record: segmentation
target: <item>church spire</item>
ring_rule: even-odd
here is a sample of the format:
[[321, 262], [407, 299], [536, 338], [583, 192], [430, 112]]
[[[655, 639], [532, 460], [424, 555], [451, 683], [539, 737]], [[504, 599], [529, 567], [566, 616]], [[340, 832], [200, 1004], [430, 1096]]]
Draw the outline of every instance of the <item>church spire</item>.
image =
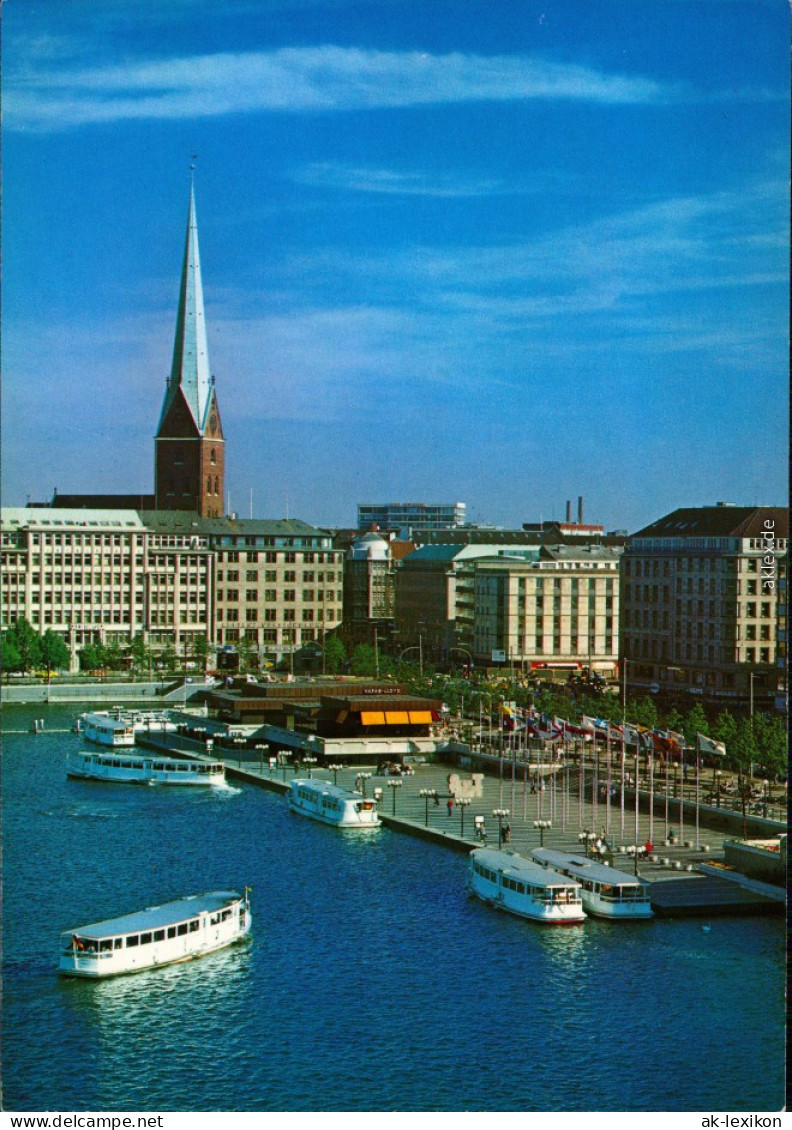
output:
[[155, 441], [155, 504], [157, 509], [196, 511], [204, 517], [219, 517], [223, 510], [224, 484], [224, 440], [214, 381], [209, 366], [194, 195], [191, 183], [186, 242], [180, 288], [173, 358]]
[[199, 435], [204, 434], [212, 395], [212, 382], [210, 376], [194, 193], [191, 183], [186, 241], [180, 288], [176, 330], [171, 371], [160, 421], [160, 430], [181, 392]]

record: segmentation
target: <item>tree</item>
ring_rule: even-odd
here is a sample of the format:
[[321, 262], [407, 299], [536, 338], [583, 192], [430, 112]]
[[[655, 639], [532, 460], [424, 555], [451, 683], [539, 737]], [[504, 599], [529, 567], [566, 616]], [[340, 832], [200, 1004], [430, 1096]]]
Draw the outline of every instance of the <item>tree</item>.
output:
[[81, 670], [88, 671], [92, 671], [100, 669], [104, 666], [104, 649], [102, 645], [98, 643], [85, 644], [79, 655], [80, 665]]
[[665, 715], [665, 725], [667, 729], [677, 733], [682, 731], [684, 723], [684, 718], [681, 712], [675, 706]]
[[49, 628], [44, 634], [41, 640], [41, 656], [48, 675], [50, 670], [67, 668], [70, 664], [71, 656], [69, 649], [61, 635]]
[[14, 639], [10, 637], [9, 633], [5, 632], [0, 639], [0, 669], [7, 675], [11, 672], [15, 672], [21, 670], [21, 660], [19, 650]]
[[655, 701], [647, 696], [641, 698], [628, 703], [627, 716], [628, 721], [654, 729], [658, 723], [658, 713]]
[[346, 660], [346, 652], [342, 640], [337, 636], [333, 635], [327, 637], [324, 644], [324, 668], [326, 673], [331, 674], [336, 674], [341, 671]]
[[751, 765], [758, 760], [759, 751], [757, 745], [751, 718], [742, 718], [738, 723], [732, 749], [730, 753], [730, 759], [737, 767], [741, 775], [750, 772]]
[[699, 732], [705, 735], [709, 735], [710, 730], [708, 720], [700, 703], [696, 703], [688, 713], [683, 722], [683, 732], [687, 745], [692, 746], [696, 746], [696, 734]]
[[758, 714], [753, 717], [753, 731], [757, 748], [757, 758], [760, 770], [768, 778], [775, 779], [785, 774], [787, 761], [786, 754], [787, 737], [785, 727], [781, 718], [770, 716], [766, 714]]
[[32, 670], [39, 666], [41, 662], [41, 638], [25, 618], [21, 617], [7, 630], [8, 641], [16, 647], [19, 657], [18, 670], [25, 672]]
[[377, 657], [373, 647], [366, 643], [360, 643], [354, 649], [351, 659], [351, 670], [354, 675], [365, 676], [374, 676], [377, 672]]
[[151, 649], [146, 645], [143, 633], [139, 632], [133, 638], [130, 650], [130, 654], [132, 658], [134, 670], [138, 672], [150, 672], [153, 657]]
[[737, 731], [737, 721], [728, 709], [723, 709], [719, 714], [712, 729], [711, 736], [715, 739], [724, 743], [728, 754], [734, 743]]
[[200, 634], [193, 639], [192, 651], [193, 655], [200, 666], [204, 674], [206, 673], [210, 648], [205, 634]]

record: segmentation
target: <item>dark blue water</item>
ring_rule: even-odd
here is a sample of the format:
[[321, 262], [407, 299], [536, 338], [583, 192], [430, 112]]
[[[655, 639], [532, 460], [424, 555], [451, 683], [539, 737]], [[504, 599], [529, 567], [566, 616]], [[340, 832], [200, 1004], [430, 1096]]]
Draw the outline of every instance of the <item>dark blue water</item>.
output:
[[[66, 750], [82, 746], [72, 734], [4, 737], [4, 1105], [7, 1110], [200, 1111], [624, 1111], [777, 1110], [783, 1104], [784, 930], [782, 920], [742, 919], [672, 920], [551, 930], [502, 915], [464, 896], [465, 857], [386, 830], [359, 839], [290, 814], [282, 797], [249, 786], [205, 795], [66, 780]], [[56, 976], [58, 933], [76, 925], [204, 889], [253, 886], [254, 936], [249, 944], [189, 964], [92, 985]], [[3, 729], [26, 729], [31, 718], [45, 716], [48, 728], [71, 725], [72, 710], [39, 707], [6, 709]]]

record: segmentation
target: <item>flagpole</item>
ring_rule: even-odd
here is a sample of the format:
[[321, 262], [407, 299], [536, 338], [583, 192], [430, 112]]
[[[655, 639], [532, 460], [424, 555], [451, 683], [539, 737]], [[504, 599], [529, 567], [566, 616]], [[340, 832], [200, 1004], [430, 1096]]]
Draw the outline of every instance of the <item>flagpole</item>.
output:
[[625, 822], [625, 761], [626, 755], [624, 726], [622, 729], [621, 742], [620, 787], [620, 831], [622, 842], [624, 838]]
[[684, 845], [684, 794], [685, 778], [684, 755], [684, 745], [680, 752], [680, 774], [681, 778], [680, 785], [680, 799], [679, 814], [680, 830], [679, 841], [680, 845]]
[[698, 739], [696, 739], [696, 851], [698, 851], [698, 774]]
[[606, 834], [610, 835], [611, 803], [612, 771], [612, 754], [610, 736], [610, 724], [608, 721], [606, 732], [606, 749], [607, 767], [606, 771], [607, 781], [606, 814]]
[[[593, 778], [592, 801], [592, 821], [595, 831], [598, 821], [598, 790], [599, 786], [598, 769], [598, 752], [596, 744], [596, 738], [594, 738], [594, 757]], [[583, 740], [585, 745], [585, 734]]]
[[[649, 839], [652, 844], [654, 841], [653, 833], [654, 805], [654, 750], [652, 750], [651, 757], [649, 761]], [[647, 759], [650, 756], [647, 752]]]

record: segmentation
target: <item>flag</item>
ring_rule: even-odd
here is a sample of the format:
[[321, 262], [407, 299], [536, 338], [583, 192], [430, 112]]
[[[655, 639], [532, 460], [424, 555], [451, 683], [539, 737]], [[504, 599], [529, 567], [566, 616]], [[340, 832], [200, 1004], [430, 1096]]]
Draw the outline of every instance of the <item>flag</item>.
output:
[[726, 748], [723, 742], [717, 741], [697, 732], [696, 737], [696, 747], [698, 752], [714, 754], [721, 756], [726, 756]]

